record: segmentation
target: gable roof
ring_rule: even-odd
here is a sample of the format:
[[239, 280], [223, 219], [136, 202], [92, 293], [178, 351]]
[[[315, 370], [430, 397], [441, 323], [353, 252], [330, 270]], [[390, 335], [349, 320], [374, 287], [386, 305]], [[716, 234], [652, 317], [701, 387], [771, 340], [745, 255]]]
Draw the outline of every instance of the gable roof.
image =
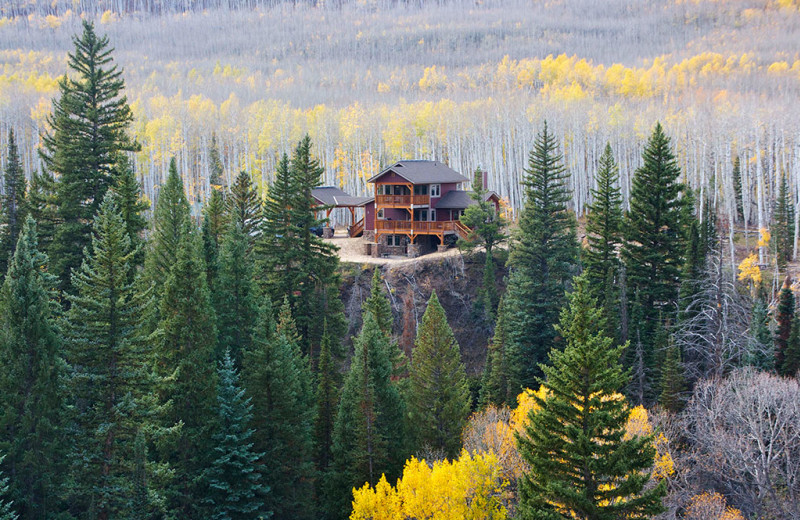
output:
[[449, 183], [455, 183], [468, 182], [469, 179], [439, 161], [417, 160], [404, 160], [396, 163], [386, 168], [378, 174], [369, 179], [367, 182], [372, 183], [385, 174], [392, 172], [414, 184]]
[[[451, 190], [444, 195], [435, 206], [436, 209], [462, 209], [477, 203], [471, 197], [473, 191], [455, 190]], [[484, 197], [485, 201], [499, 196], [493, 191], [488, 191]]]
[[311, 194], [321, 205], [328, 206], [342, 207], [357, 206], [362, 206], [374, 200], [374, 197], [358, 197], [352, 196], [337, 187], [331, 186], [320, 186], [320, 187], [312, 189]]

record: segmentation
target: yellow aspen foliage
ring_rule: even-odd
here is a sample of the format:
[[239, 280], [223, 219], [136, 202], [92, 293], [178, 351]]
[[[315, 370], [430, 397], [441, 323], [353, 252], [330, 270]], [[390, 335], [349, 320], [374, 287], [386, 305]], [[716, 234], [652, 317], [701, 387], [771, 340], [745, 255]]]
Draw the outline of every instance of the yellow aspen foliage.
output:
[[425, 67], [422, 78], [418, 82], [420, 90], [430, 92], [444, 89], [447, 85], [447, 77], [444, 72], [444, 68], [437, 68], [435, 65], [430, 67]]
[[739, 270], [738, 279], [743, 282], [749, 281], [756, 286], [760, 284], [762, 280], [762, 275], [761, 270], [758, 264], [758, 259], [756, 253], [752, 253], [740, 263], [738, 267]]
[[[653, 470], [653, 477], [657, 479], [663, 479], [675, 473], [674, 461], [668, 447], [668, 439], [661, 431], [654, 436], [654, 445], [656, 453]], [[642, 405], [631, 409], [626, 427], [626, 433], [624, 437], [626, 440], [636, 436], [649, 435], [653, 433], [653, 428], [650, 422], [648, 412]]]
[[725, 498], [721, 494], [714, 492], [705, 492], [701, 494], [693, 496], [686, 510], [684, 516], [685, 520], [745, 520], [740, 510], [728, 506]]
[[367, 484], [362, 488], [353, 490], [354, 498], [350, 520], [504, 520], [508, 514], [502, 500], [503, 491], [508, 485], [508, 481], [502, 478], [496, 455], [492, 453], [476, 453], [472, 455], [465, 450], [458, 459], [437, 461], [431, 464], [413, 457], [407, 461], [402, 475], [393, 489], [383, 476], [374, 488]]
[[759, 231], [760, 237], [758, 242], [757, 247], [762, 248], [768, 247], [771, 237], [770, 232], [765, 228], [760, 228]]

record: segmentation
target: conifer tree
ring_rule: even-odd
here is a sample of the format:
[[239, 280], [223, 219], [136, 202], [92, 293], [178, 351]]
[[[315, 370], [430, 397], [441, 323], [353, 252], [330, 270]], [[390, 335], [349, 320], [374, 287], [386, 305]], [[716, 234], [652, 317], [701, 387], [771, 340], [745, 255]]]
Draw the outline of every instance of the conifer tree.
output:
[[390, 343], [390, 352], [393, 368], [393, 376], [398, 377], [406, 377], [408, 366], [406, 355], [402, 352], [394, 339], [392, 334], [394, 319], [390, 303], [387, 297], [384, 293], [380, 270], [376, 267], [373, 271], [370, 294], [363, 306], [363, 313], [371, 312], [376, 319], [381, 330], [383, 331]]
[[133, 474], [131, 516], [131, 520], [149, 520], [152, 516], [151, 506], [149, 496], [147, 470], [147, 447], [142, 429], [139, 429], [136, 434], [134, 442], [134, 470]]
[[681, 356], [680, 349], [674, 345], [670, 345], [666, 352], [662, 368], [661, 383], [661, 393], [659, 399], [661, 406], [670, 412], [677, 413], [681, 411], [685, 404], [685, 399], [686, 383], [684, 373], [681, 364]]
[[[5, 477], [2, 471], [0, 469], [0, 520], [16, 520], [19, 518], [12, 508], [14, 502], [5, 500], [8, 496], [9, 492], [8, 477]], [[4, 461], [4, 457], [0, 457], [0, 467], [2, 467]]]
[[748, 365], [756, 367], [761, 370], [765, 371], [772, 370], [775, 366], [774, 340], [769, 328], [769, 323], [771, 320], [769, 310], [762, 297], [756, 297], [752, 307], [751, 318], [751, 332], [748, 347], [748, 352], [744, 362]]
[[207, 477], [210, 491], [204, 499], [211, 507], [212, 512], [209, 518], [216, 520], [255, 520], [269, 516], [263, 500], [269, 489], [263, 483], [258, 460], [262, 455], [254, 451], [252, 439], [254, 432], [250, 425], [253, 418], [253, 406], [250, 398], [245, 398], [245, 391], [239, 387], [239, 377], [230, 354], [226, 352], [218, 371], [217, 408], [217, 418], [220, 430], [214, 435], [213, 460], [208, 470]]
[[366, 312], [361, 331], [355, 342], [355, 353], [343, 387], [333, 435], [333, 462], [327, 476], [326, 489], [326, 503], [333, 518], [345, 518], [349, 515], [352, 489], [367, 482], [374, 486], [383, 473], [390, 480], [399, 476], [406, 454], [403, 421], [404, 405], [397, 387], [391, 380], [392, 366], [389, 354], [389, 344], [372, 313]]
[[111, 190], [117, 198], [117, 204], [126, 226], [127, 233], [131, 239], [132, 246], [137, 252], [133, 261], [133, 266], [142, 267], [144, 260], [144, 232], [147, 227], [147, 221], [143, 213], [150, 209], [150, 203], [144, 199], [140, 184], [137, 180], [129, 161], [125, 156], [120, 156], [114, 171], [114, 183]]
[[[209, 148], [209, 167], [210, 171], [209, 182], [212, 187], [216, 187], [221, 186], [224, 182], [224, 167], [221, 159], [217, 140], [216, 133], [212, 133], [211, 142]], [[215, 188], [212, 192], [218, 191]]]
[[181, 478], [175, 480], [169, 496], [170, 506], [176, 515], [186, 518], [203, 517], [208, 513], [199, 497], [202, 492], [202, 473], [210, 461], [211, 439], [215, 424], [216, 394], [216, 320], [205, 278], [205, 269], [200, 250], [199, 238], [195, 232], [188, 232], [179, 244], [175, 263], [167, 276], [160, 305], [160, 320], [161, 340], [158, 353], [158, 364], [166, 379], [161, 398], [172, 403], [166, 415], [168, 425], [182, 423], [180, 434], [174, 445], [164, 447], [163, 457]]
[[221, 191], [214, 189], [203, 209], [202, 237], [203, 241], [203, 248], [207, 271], [207, 281], [209, 288], [213, 291], [217, 285], [217, 278], [219, 258], [218, 257], [220, 248], [228, 226], [228, 220], [225, 211], [224, 199]]
[[72, 395], [75, 400], [73, 451], [74, 472], [69, 501], [71, 511], [83, 517], [90, 509], [98, 519], [127, 517], [131, 513], [133, 488], [131, 477], [135, 463], [133, 448], [136, 432], [145, 425], [152, 424], [162, 412], [153, 391], [161, 383], [150, 368], [152, 359], [150, 349], [153, 339], [147, 332], [146, 326], [153, 303], [150, 289], [140, 290], [141, 285], [130, 277], [131, 262], [135, 254], [114, 197], [107, 196], [94, 220], [92, 242], [80, 270], [74, 273], [72, 283], [77, 293], [69, 296], [72, 304], [67, 317], [67, 334], [72, 370]]
[[796, 376], [800, 367], [800, 318], [796, 314], [792, 322], [791, 332], [788, 340], [783, 362], [782, 373], [787, 376]]
[[273, 511], [277, 518], [310, 518], [313, 514], [313, 419], [314, 410], [310, 371], [305, 358], [301, 353], [288, 305], [283, 306], [280, 326], [276, 326], [268, 298], [259, 310], [257, 323], [253, 332], [251, 345], [245, 353], [243, 378], [252, 400], [255, 420], [252, 424], [256, 431], [253, 440], [255, 450], [264, 454], [260, 459], [265, 484], [272, 490], [265, 501], [267, 509]]
[[775, 367], [777, 372], [781, 375], [793, 375], [785, 372], [787, 356], [787, 351], [792, 330], [792, 326], [795, 320], [795, 299], [791, 287], [791, 278], [787, 275], [778, 297], [778, 303], [776, 320], [777, 322], [777, 328], [775, 338]]
[[228, 349], [236, 367], [241, 367], [243, 352], [249, 347], [257, 313], [256, 295], [251, 257], [248, 253], [249, 240], [238, 223], [233, 223], [229, 228], [222, 245], [219, 258], [219, 282], [213, 297], [218, 321], [218, 359], [221, 359], [223, 350]]
[[155, 284], [157, 294], [160, 294], [171, 270], [176, 263], [180, 244], [191, 230], [190, 207], [185, 194], [183, 183], [177, 169], [177, 164], [174, 157], [170, 161], [169, 172], [166, 183], [162, 186], [156, 202], [153, 216], [152, 233], [149, 249], [146, 256], [145, 267], [148, 278]]
[[664, 483], [646, 489], [655, 455], [652, 435], [626, 437], [626, 425], [630, 409], [620, 392], [629, 378], [618, 362], [623, 347], [614, 347], [612, 339], [604, 334], [604, 317], [589, 293], [587, 278], [583, 276], [576, 278], [568, 307], [563, 308], [558, 328], [566, 343], [564, 350], [550, 350], [550, 366], [542, 366], [546, 379], [539, 380], [548, 392], [545, 398], [534, 396], [538, 410], [532, 411], [524, 431], [517, 439], [521, 455], [530, 468], [520, 481], [519, 519], [543, 518], [554, 519], [588, 518], [600, 520], [624, 518], [645, 520], [663, 511], [662, 498], [666, 491]]
[[27, 206], [29, 213], [37, 223], [40, 251], [44, 252], [49, 251], [58, 221], [56, 205], [55, 188], [55, 180], [49, 172], [33, 173], [27, 196]]
[[9, 259], [13, 254], [27, 214], [26, 193], [27, 184], [14, 137], [13, 129], [9, 129], [8, 138], [8, 153], [6, 167], [4, 172], [3, 185], [4, 192], [0, 202], [0, 254], [0, 280], [7, 271]]
[[225, 199], [226, 211], [226, 217], [232, 225], [238, 224], [249, 239], [251, 246], [261, 229], [262, 211], [261, 200], [248, 172], [242, 171], [236, 178]]
[[[606, 290], [609, 278], [616, 281], [619, 267], [618, 250], [622, 240], [622, 222], [623, 218], [622, 197], [620, 193], [618, 167], [615, 161], [610, 144], [607, 144], [603, 154], [600, 159], [597, 177], [597, 188], [591, 190], [593, 201], [588, 207], [586, 222], [586, 230], [588, 246], [584, 251], [583, 261], [592, 292], [602, 307], [615, 308], [619, 302], [606, 302]], [[614, 316], [606, 316], [610, 321]], [[609, 297], [616, 299], [612, 293]]]
[[18, 512], [25, 518], [43, 518], [55, 512], [62, 482], [65, 436], [64, 396], [67, 370], [63, 357], [61, 336], [56, 321], [58, 310], [54, 301], [55, 277], [47, 272], [47, 256], [38, 250], [36, 224], [29, 215], [20, 234], [0, 296], [0, 364], [3, 368], [0, 374], [0, 452], [7, 454], [4, 463], [14, 477], [11, 497]]
[[408, 397], [408, 413], [417, 448], [426, 447], [441, 451], [448, 457], [455, 457], [461, 449], [461, 434], [470, 410], [470, 394], [458, 344], [449, 325], [444, 311], [434, 291], [430, 298], [418, 331], [411, 363]]
[[332, 459], [332, 440], [338, 402], [338, 375], [333, 362], [330, 345], [331, 339], [327, 332], [323, 335], [318, 366], [318, 381], [316, 395], [314, 430], [314, 437], [315, 461], [318, 472], [322, 475], [328, 468]]
[[505, 306], [505, 300], [501, 299], [498, 309], [498, 315], [493, 337], [488, 348], [479, 397], [479, 403], [482, 408], [490, 404], [498, 406], [510, 403], [514, 396], [509, 396], [509, 369], [506, 356], [506, 345], [508, 336]]
[[124, 88], [122, 73], [113, 62], [107, 36], [98, 37], [91, 22], [84, 21], [82, 34], [73, 38], [74, 51], [68, 55], [68, 66], [72, 75], [65, 75], [59, 82], [60, 98], [53, 102], [53, 111], [47, 120], [52, 131], [44, 135], [41, 156], [47, 170], [57, 176], [56, 197], [59, 224], [56, 229], [50, 253], [53, 264], [53, 272], [60, 278], [62, 289], [70, 287], [70, 272], [80, 269], [83, 249], [91, 244], [91, 221], [112, 182], [113, 171], [121, 153], [138, 150], [138, 146], [126, 133], [134, 117], [122, 92]]
[[739, 221], [745, 218], [744, 213], [742, 190], [741, 165], [738, 154], [734, 159], [732, 174], [733, 178], [733, 184], [736, 208], [736, 220]]
[[512, 377], [512, 392], [517, 392], [520, 388], [532, 386], [539, 371], [538, 364], [544, 360], [547, 353], [556, 343], [557, 338], [553, 325], [557, 322], [559, 310], [564, 303], [564, 293], [577, 269], [579, 247], [577, 243], [575, 217], [567, 208], [571, 196], [568, 184], [569, 174], [563, 165], [563, 156], [558, 150], [555, 136], [549, 133], [546, 122], [542, 132], [538, 135], [534, 148], [529, 155], [529, 164], [524, 181], [526, 200], [520, 216], [519, 231], [515, 239], [509, 260], [511, 270], [506, 297], [509, 343], [506, 352], [515, 371]]
[[786, 174], [782, 174], [778, 196], [774, 213], [774, 242], [776, 250], [776, 260], [779, 268], [784, 269], [793, 256], [794, 226], [794, 208], [791, 202]]
[[630, 199], [630, 209], [624, 222], [625, 240], [622, 249], [622, 257], [626, 270], [627, 290], [632, 294], [636, 294], [640, 319], [630, 321], [634, 329], [629, 331], [631, 337], [641, 342], [644, 366], [649, 371], [653, 371], [656, 362], [655, 335], [661, 325], [660, 317], [669, 318], [675, 306], [679, 290], [681, 269], [684, 263], [684, 255], [689, 224], [687, 216], [692, 206], [692, 198], [683, 184], [679, 183], [680, 169], [670, 146], [670, 141], [658, 122], [643, 153], [643, 166], [635, 171]]

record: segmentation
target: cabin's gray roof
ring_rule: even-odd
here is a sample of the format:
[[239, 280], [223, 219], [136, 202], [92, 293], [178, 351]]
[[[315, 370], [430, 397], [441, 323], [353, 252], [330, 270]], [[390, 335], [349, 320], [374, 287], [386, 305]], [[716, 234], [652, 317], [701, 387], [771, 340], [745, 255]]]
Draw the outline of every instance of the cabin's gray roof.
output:
[[354, 206], [362, 206], [374, 200], [374, 197], [358, 197], [352, 196], [337, 187], [331, 186], [322, 186], [312, 189], [311, 195], [322, 205], [327, 206], [345, 207]]
[[468, 179], [448, 166], [438, 161], [418, 160], [404, 160], [396, 163], [386, 168], [377, 175], [366, 181], [371, 183], [375, 181], [386, 173], [393, 172], [407, 180], [412, 184], [455, 183], [468, 182]]
[[[460, 190], [451, 190], [442, 197], [436, 205], [436, 209], [463, 209], [477, 203], [475, 200], [471, 198], [473, 192]], [[485, 194], [484, 200], [488, 200], [497, 195], [494, 191], [490, 191]]]

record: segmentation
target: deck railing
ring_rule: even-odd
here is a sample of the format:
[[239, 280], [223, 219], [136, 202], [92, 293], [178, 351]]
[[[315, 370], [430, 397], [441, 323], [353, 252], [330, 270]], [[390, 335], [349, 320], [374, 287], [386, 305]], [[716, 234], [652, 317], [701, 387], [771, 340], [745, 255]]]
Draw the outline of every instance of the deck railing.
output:
[[414, 205], [429, 205], [430, 201], [429, 195], [377, 195], [376, 200], [376, 206], [397, 206], [404, 207]]
[[454, 232], [458, 231], [458, 221], [412, 221], [390, 220], [376, 220], [376, 229], [380, 231], [395, 232], [412, 232], [422, 234], [433, 234]]

